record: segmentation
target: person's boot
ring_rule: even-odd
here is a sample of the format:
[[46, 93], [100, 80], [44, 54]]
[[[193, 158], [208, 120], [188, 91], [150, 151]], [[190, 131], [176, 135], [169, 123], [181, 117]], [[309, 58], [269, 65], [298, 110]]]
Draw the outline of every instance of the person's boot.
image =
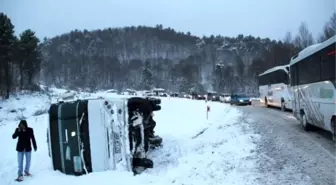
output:
[[24, 180], [23, 175], [19, 175], [17, 179], [14, 179], [19, 182], [20, 182]]
[[24, 174], [26, 176], [32, 176], [32, 174], [31, 174], [27, 171], [25, 171]]

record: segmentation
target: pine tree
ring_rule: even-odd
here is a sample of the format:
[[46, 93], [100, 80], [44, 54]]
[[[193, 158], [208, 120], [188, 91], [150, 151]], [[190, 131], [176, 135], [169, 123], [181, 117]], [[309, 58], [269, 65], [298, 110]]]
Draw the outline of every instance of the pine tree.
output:
[[[5, 98], [8, 99], [12, 86], [12, 80], [11, 67], [13, 63], [14, 59], [15, 45], [15, 41], [16, 39], [14, 35], [14, 27], [9, 18], [4, 13], [0, 13], [0, 62], [1, 60], [0, 76], [1, 82], [0, 80], [0, 85], [3, 86], [3, 84], [2, 80], [4, 80], [4, 84], [6, 95], [5, 93]], [[1, 92], [4, 89], [0, 89]]]
[[150, 61], [147, 60], [145, 63], [145, 64], [142, 71], [142, 86], [143, 88], [148, 90], [153, 88], [153, 78], [152, 67]]
[[23, 79], [27, 79], [26, 83], [30, 88], [31, 89], [33, 85], [33, 79], [37, 74], [40, 70], [41, 61], [40, 56], [40, 52], [39, 54], [38, 47], [39, 39], [35, 36], [35, 32], [31, 31], [33, 30], [28, 29], [23, 32], [20, 35], [19, 47], [20, 53], [20, 59], [19, 63], [20, 69], [20, 77], [21, 75], [20, 81], [21, 89], [23, 85]]

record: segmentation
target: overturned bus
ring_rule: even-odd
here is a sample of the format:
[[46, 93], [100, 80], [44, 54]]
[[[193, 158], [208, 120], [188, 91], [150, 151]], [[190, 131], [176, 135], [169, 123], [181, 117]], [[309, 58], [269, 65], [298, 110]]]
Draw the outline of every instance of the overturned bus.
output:
[[49, 152], [54, 170], [58, 170], [63, 173], [71, 175], [79, 175], [108, 170], [122, 170], [133, 171], [136, 175], [148, 168], [153, 168], [153, 164], [152, 160], [147, 158], [147, 153], [150, 149], [161, 145], [163, 139], [153, 134], [153, 130], [155, 126], [155, 122], [152, 117], [152, 112], [160, 110], [161, 99], [152, 99], [146, 98], [135, 97], [126, 99], [125, 98], [76, 100], [67, 102], [59, 102], [51, 105], [49, 111], [49, 122], [47, 131]]

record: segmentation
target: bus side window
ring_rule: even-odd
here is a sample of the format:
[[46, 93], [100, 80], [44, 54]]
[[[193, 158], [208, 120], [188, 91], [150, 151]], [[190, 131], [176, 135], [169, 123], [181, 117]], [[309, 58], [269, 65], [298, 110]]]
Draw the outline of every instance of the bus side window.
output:
[[335, 69], [336, 67], [335, 62], [336, 64], [335, 58], [335, 54], [331, 55], [327, 55], [322, 57], [321, 76], [321, 79], [322, 81], [327, 80], [331, 80], [329, 81], [335, 80]]

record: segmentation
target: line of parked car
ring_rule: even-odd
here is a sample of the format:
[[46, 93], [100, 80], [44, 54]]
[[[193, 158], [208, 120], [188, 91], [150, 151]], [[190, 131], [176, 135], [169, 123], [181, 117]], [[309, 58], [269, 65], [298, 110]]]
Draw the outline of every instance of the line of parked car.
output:
[[211, 92], [204, 94], [199, 94], [194, 92], [190, 95], [185, 96], [185, 98], [200, 100], [215, 101], [223, 103], [229, 103], [232, 105], [250, 105], [252, 104], [251, 99], [250, 97], [246, 95], [241, 93], [227, 94], [223, 94], [212, 92]]
[[[230, 94], [226, 93], [209, 92], [205, 93], [201, 93], [193, 92], [190, 94], [182, 92], [166, 92], [164, 89], [160, 88], [156, 88], [149, 91], [142, 91], [140, 94], [144, 96], [148, 96], [169, 97], [177, 97], [191, 99], [200, 100], [215, 101], [223, 103], [229, 103], [232, 105], [251, 105], [251, 98], [245, 94], [239, 93]], [[126, 91], [122, 92], [118, 92], [117, 90], [111, 89], [112, 90], [107, 90], [106, 93], [114, 93], [124, 95], [136, 95], [140, 93], [132, 89], [126, 89]]]
[[204, 95], [193, 93], [192, 96], [193, 97], [192, 99], [202, 100], [213, 101], [217, 101], [223, 103], [229, 103], [232, 105], [250, 105], [252, 104], [251, 99], [250, 97], [244, 94], [239, 93], [235, 94], [226, 94], [212, 93], [208, 93]]

